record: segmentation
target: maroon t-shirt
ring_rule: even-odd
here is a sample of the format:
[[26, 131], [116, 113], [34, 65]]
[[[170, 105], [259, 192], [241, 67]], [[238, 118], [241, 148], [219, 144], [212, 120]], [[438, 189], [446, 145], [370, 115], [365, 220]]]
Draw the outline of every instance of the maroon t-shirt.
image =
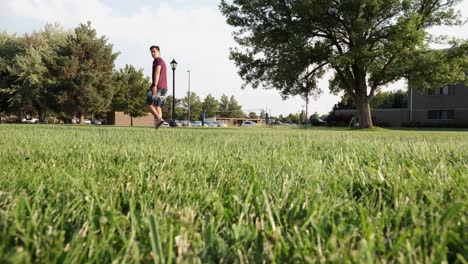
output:
[[158, 90], [159, 89], [167, 89], [167, 80], [166, 65], [163, 59], [159, 57], [159, 58], [154, 59], [153, 64], [153, 71], [152, 78], [153, 83], [155, 83], [154, 77], [155, 75], [156, 68], [157, 66], [161, 66], [161, 68], [159, 80], [156, 86]]

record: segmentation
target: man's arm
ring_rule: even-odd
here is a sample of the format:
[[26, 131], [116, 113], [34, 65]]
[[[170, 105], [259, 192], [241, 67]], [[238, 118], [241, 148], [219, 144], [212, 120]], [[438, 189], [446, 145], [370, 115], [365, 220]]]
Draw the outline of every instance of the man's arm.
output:
[[153, 82], [151, 89], [152, 87], [152, 92], [153, 96], [155, 94], [157, 89], [157, 85], [159, 81], [161, 69], [162, 68], [159, 64], [153, 72], [153, 76], [154, 84]]

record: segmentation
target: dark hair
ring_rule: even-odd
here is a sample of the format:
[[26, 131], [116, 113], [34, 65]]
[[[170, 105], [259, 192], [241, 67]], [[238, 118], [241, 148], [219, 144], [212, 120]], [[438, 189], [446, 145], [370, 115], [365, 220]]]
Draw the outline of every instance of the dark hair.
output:
[[161, 51], [160, 50], [159, 46], [156, 46], [154, 45], [150, 47], [150, 52], [152, 49], [156, 49], [157, 51]]

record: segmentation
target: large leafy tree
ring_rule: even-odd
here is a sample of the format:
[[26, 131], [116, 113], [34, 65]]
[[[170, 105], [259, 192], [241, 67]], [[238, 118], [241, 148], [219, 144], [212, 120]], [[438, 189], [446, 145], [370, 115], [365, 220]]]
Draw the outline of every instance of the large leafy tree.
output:
[[308, 83], [310, 87], [317, 89], [317, 80], [323, 77], [327, 71], [333, 72], [329, 87], [332, 92], [337, 93], [343, 90], [356, 104], [361, 128], [372, 127], [370, 112], [370, 101], [379, 88], [403, 78], [409, 79], [412, 86], [424, 88], [465, 80], [465, 75], [460, 64], [466, 61], [466, 43], [455, 41], [449, 50], [429, 52], [428, 44], [435, 40], [427, 32], [428, 28], [440, 25], [461, 25], [460, 14], [454, 11], [454, 6], [462, 0], [280, 0], [235, 0], [229, 2], [223, 0], [220, 5], [220, 10], [226, 17], [228, 23], [236, 28], [235, 39], [241, 48], [232, 48], [231, 57], [239, 68], [239, 73], [247, 85], [256, 88], [260, 86], [277, 88], [285, 96], [304, 93], [304, 83]]
[[61, 50], [59, 63], [62, 79], [62, 86], [59, 92], [59, 101], [66, 112], [80, 115], [80, 123], [84, 123], [84, 115], [91, 114], [108, 111], [115, 91], [113, 80], [113, 74], [114, 62], [119, 53], [113, 53], [113, 46], [107, 43], [107, 38], [97, 36], [96, 30], [91, 27], [91, 22], [86, 24], [80, 24], [75, 30], [74, 34], [68, 37], [65, 45]]
[[137, 70], [133, 65], [126, 65], [125, 68], [114, 73], [114, 89], [116, 89], [112, 101], [112, 107], [114, 111], [122, 111], [126, 114], [130, 115], [131, 119], [131, 124], [133, 127], [133, 118], [143, 116], [147, 114], [146, 104], [145, 100], [146, 96], [146, 92], [150, 84], [149, 78], [144, 76], [143, 69]]
[[59, 24], [47, 24], [43, 29], [20, 37], [10, 36], [8, 41], [1, 41], [0, 62], [3, 70], [0, 74], [2, 81], [1, 89], [2, 97], [8, 100], [7, 108], [14, 109], [21, 113], [21, 109], [25, 106], [32, 105], [39, 114], [39, 121], [45, 122], [45, 112], [52, 93], [47, 93], [56, 82], [55, 65], [58, 49], [65, 41], [67, 34]]
[[15, 89], [12, 88], [15, 82], [14, 76], [11, 71], [15, 57], [20, 51], [19, 40], [16, 35], [11, 35], [6, 32], [2, 31], [0, 34], [0, 113], [10, 113], [18, 111], [19, 113], [20, 107], [19, 102], [15, 102]]
[[48, 70], [43, 61], [40, 50], [38, 48], [28, 47], [25, 52], [15, 57], [11, 68], [11, 72], [15, 77], [15, 84], [11, 86], [15, 92], [14, 93], [14, 99], [22, 104], [20, 105], [32, 104], [39, 113], [39, 121], [44, 122], [45, 118], [46, 92], [47, 87], [46, 84], [47, 80], [46, 77]]
[[46, 110], [53, 95], [50, 90], [57, 82], [56, 62], [58, 57], [57, 53], [59, 48], [64, 45], [67, 34], [59, 24], [47, 24], [43, 30], [35, 31], [31, 34], [25, 34], [18, 42], [19, 50], [16, 55], [10, 68], [10, 73], [14, 79], [14, 84], [11, 86], [14, 90], [16, 99], [23, 105], [32, 105], [39, 114], [39, 118], [40, 122], [45, 122], [46, 114]]

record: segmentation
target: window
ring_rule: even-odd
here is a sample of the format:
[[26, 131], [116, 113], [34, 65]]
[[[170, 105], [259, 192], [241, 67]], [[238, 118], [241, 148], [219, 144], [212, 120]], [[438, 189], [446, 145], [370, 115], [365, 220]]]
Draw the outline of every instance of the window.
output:
[[450, 85], [449, 87], [448, 94], [451, 95], [455, 95], [455, 86], [454, 85]]
[[454, 110], [429, 110], [428, 113], [428, 119], [431, 120], [451, 120], [455, 119], [455, 117]]
[[445, 86], [439, 89], [441, 89], [441, 94], [444, 95], [448, 95], [449, 87], [447, 86]]
[[449, 120], [453, 120], [455, 119], [455, 115], [454, 110], [448, 110], [446, 111], [445, 111], [447, 115], [447, 119]]
[[435, 120], [440, 119], [440, 111], [436, 110], [429, 110], [428, 113], [428, 119], [431, 120]]
[[449, 85], [438, 88], [430, 89], [427, 90], [427, 95], [454, 95], [455, 93], [455, 86], [453, 85]]

